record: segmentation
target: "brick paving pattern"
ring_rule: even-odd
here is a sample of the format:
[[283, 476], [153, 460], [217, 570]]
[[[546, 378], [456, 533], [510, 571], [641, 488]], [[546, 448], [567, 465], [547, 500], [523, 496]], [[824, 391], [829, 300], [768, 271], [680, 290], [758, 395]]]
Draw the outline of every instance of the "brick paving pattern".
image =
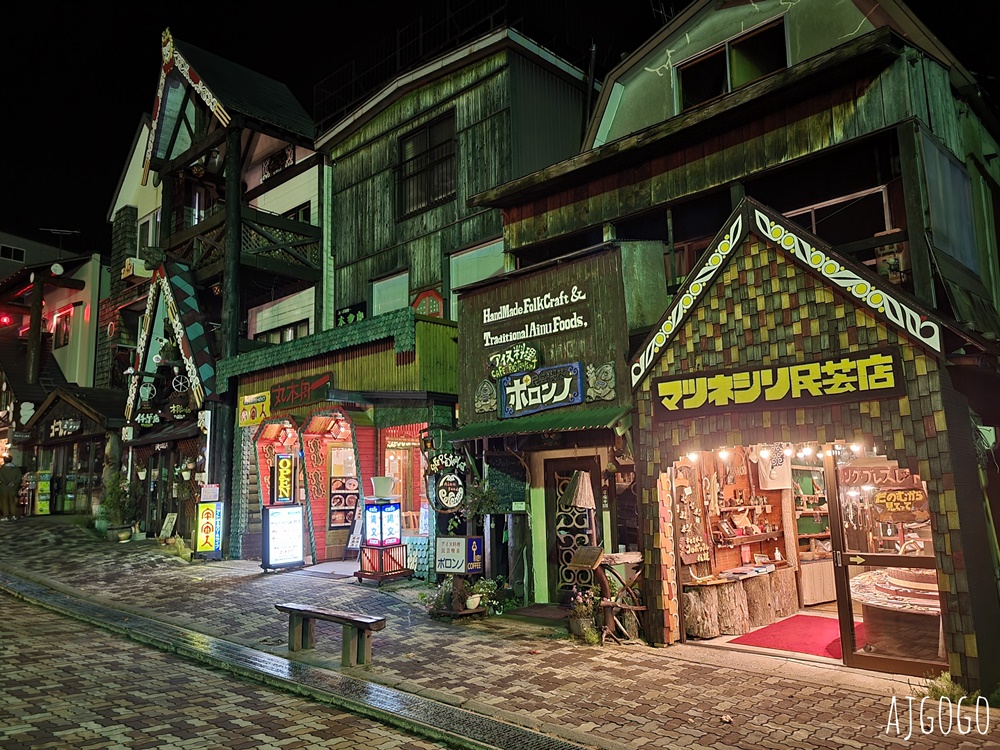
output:
[[445, 746], [413, 737], [370, 720], [238, 678], [153, 649], [3, 595], [0, 600], [4, 615], [0, 621], [0, 746], [6, 750], [25, 748], [330, 748], [431, 749]]
[[[0, 525], [0, 571], [76, 591], [92, 600], [286, 657], [287, 619], [273, 608], [275, 602], [291, 600], [388, 617], [388, 628], [374, 636], [374, 666], [344, 672], [586, 745], [608, 748], [641, 747], [731, 748], [1000, 747], [996, 711], [988, 736], [918, 732], [906, 742], [906, 716], [901, 714], [902, 737], [885, 735], [891, 694], [910, 695], [908, 683], [862, 672], [688, 645], [655, 650], [641, 645], [587, 647], [555, 635], [562, 629], [531, 626], [499, 618], [476, 621], [432, 621], [416, 603], [351, 579], [336, 580], [292, 572], [263, 573], [258, 564], [247, 560], [189, 564], [149, 543], [117, 545], [99, 540], [88, 530], [52, 519], [31, 519]], [[312, 665], [339, 670], [340, 627], [318, 623], [317, 649], [293, 656]]]

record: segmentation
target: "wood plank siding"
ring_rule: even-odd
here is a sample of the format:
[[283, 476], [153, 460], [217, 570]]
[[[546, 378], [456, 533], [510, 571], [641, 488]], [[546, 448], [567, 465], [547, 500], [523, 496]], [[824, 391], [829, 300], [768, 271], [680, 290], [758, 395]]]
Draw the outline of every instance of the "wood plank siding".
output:
[[658, 148], [635, 149], [630, 164], [619, 164], [616, 173], [593, 176], [581, 184], [555, 188], [544, 200], [530, 199], [509, 208], [505, 234], [509, 251], [620, 219], [644, 210], [701, 193], [875, 133], [911, 118], [919, 118], [954, 154], [964, 154], [960, 121], [946, 68], [911, 50], [880, 71], [869, 73], [828, 88], [817, 86], [797, 99], [775, 102], [775, 109], [741, 119], [729, 118], [726, 122], [686, 128], [669, 141], [663, 140]]

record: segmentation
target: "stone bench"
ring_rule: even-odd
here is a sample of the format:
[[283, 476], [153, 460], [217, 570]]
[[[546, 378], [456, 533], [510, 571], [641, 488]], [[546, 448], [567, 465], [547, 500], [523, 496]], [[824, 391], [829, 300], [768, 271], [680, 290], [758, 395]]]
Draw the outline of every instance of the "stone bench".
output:
[[288, 633], [289, 637], [289, 650], [293, 652], [315, 648], [315, 620], [325, 620], [343, 625], [342, 666], [353, 666], [370, 664], [372, 660], [372, 632], [383, 630], [386, 626], [386, 618], [355, 613], [336, 611], [324, 608], [294, 603], [275, 604], [276, 609], [289, 615]]

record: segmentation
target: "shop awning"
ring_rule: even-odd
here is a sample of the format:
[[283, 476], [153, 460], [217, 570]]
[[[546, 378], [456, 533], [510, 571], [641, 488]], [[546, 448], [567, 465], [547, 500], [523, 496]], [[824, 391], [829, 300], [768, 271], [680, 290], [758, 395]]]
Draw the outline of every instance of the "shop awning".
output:
[[[552, 409], [522, 417], [500, 420], [471, 423], [459, 428], [444, 437], [451, 442], [508, 435], [613, 428], [632, 411], [632, 405], [626, 407], [616, 406], [598, 407], [569, 411], [562, 409]], [[629, 425], [623, 425], [624, 430]]]
[[182, 423], [170, 423], [141, 434], [133, 440], [124, 442], [125, 446], [133, 447], [159, 443], [164, 443], [192, 437], [199, 435], [201, 431], [197, 424], [189, 422]]

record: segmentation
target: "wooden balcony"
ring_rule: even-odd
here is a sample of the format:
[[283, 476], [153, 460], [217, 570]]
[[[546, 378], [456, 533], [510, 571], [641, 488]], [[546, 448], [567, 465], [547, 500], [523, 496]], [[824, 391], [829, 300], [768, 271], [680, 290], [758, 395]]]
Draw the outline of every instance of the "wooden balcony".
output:
[[[312, 282], [320, 280], [322, 266], [321, 228], [245, 206], [241, 206], [241, 267], [256, 270], [264, 274]], [[190, 264], [197, 280], [202, 283], [222, 275], [226, 237], [229, 229], [226, 223], [224, 207], [220, 208], [195, 225], [181, 229], [170, 237], [164, 250], [171, 258]]]

